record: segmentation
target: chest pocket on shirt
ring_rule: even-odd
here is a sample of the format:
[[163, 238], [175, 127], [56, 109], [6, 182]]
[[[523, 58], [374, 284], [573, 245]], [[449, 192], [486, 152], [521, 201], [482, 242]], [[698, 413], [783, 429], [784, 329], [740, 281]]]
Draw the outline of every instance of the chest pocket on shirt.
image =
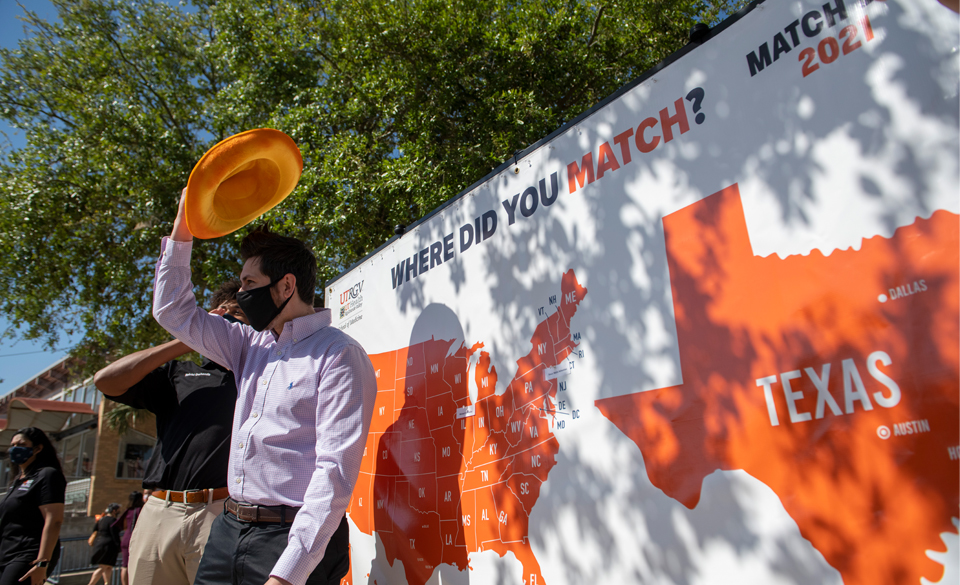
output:
[[287, 381], [284, 385], [276, 384], [277, 388], [269, 390], [266, 397], [265, 410], [274, 412], [279, 420], [289, 421], [294, 424], [294, 428], [305, 425], [314, 427], [317, 407], [317, 385], [315, 381], [307, 379], [296, 382]]

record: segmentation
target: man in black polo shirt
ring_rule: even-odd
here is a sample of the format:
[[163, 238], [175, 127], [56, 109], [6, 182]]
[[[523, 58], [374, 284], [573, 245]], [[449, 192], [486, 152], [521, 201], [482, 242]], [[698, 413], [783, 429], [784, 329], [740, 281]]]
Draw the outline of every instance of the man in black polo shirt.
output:
[[[232, 421], [237, 394], [235, 379], [230, 371], [204, 358], [202, 365], [175, 359], [194, 351], [180, 341], [174, 341], [126, 356], [97, 372], [94, 381], [99, 390], [116, 402], [151, 411], [156, 415], [158, 441], [146, 468], [143, 487], [154, 490], [143, 508], [136, 525], [149, 528], [135, 530], [129, 546], [129, 568], [132, 585], [172, 585], [193, 583], [213, 520], [221, 513], [228, 494], [226, 483]], [[242, 328], [247, 321], [236, 301], [239, 280], [225, 282], [212, 298], [213, 311]]]

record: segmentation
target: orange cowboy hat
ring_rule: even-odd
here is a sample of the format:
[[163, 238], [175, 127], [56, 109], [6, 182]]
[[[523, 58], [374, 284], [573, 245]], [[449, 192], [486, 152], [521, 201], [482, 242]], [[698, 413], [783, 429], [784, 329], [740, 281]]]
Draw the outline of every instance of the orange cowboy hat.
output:
[[222, 140], [206, 152], [191, 172], [186, 188], [185, 215], [188, 228], [195, 237], [203, 239], [217, 238], [235, 231], [275, 206], [291, 193], [296, 186], [303, 168], [302, 156], [295, 142], [283, 132], [268, 127], [243, 132]]

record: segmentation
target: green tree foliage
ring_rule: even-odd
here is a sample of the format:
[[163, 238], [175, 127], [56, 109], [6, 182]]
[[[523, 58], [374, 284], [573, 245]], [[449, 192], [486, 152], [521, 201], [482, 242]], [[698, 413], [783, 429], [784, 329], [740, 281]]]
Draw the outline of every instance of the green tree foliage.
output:
[[[24, 16], [27, 35], [17, 50], [0, 50], [0, 116], [26, 133], [27, 147], [5, 151], [0, 159], [0, 304], [11, 321], [26, 326], [23, 336], [56, 342], [57, 330], [77, 328], [86, 335], [82, 352], [96, 368], [105, 352], [129, 352], [166, 338], [150, 316], [153, 267], [161, 236], [169, 233], [178, 197], [193, 165], [214, 142], [251, 127], [275, 127], [291, 135], [301, 147], [306, 167], [296, 192], [264, 217], [279, 231], [310, 241], [319, 260], [322, 282], [389, 239], [395, 224], [407, 225], [480, 178], [521, 149], [546, 136], [682, 46], [695, 22], [713, 23], [738, 0], [536, 0], [519, 2], [502, 0], [203, 0], [182, 8], [156, 0], [55, 0], [60, 22], [45, 22], [29, 12]], [[238, 271], [237, 250], [243, 231], [195, 246], [193, 269], [198, 298]]]

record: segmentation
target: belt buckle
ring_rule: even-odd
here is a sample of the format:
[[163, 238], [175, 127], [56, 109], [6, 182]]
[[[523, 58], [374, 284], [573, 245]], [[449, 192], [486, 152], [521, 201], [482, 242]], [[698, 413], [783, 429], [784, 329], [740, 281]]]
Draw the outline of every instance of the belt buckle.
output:
[[236, 509], [235, 514], [238, 520], [242, 522], [253, 523], [258, 522], [259, 511], [259, 507], [255, 505], [247, 505], [234, 501]]
[[[198, 494], [206, 490], [204, 489], [190, 489], [186, 490], [183, 490], [183, 504], [189, 504], [188, 497], [189, 493], [196, 493]], [[203, 499], [201, 497], [201, 502]]]

